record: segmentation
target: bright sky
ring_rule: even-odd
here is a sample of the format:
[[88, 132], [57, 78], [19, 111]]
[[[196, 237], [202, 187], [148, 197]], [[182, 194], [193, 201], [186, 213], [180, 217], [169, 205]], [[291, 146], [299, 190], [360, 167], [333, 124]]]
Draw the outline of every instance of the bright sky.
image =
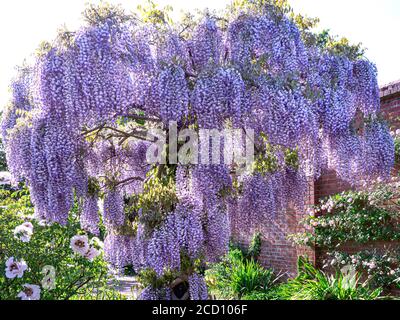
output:
[[[362, 42], [367, 49], [367, 57], [377, 64], [379, 72], [379, 81], [382, 85], [400, 78], [400, 44], [398, 33], [400, 29], [400, 0], [290, 0], [296, 12], [321, 19], [321, 28], [328, 28], [335, 34], [348, 37], [352, 42]], [[83, 10], [85, 1], [79, 0], [11, 0], [3, 2], [0, 14], [0, 38], [2, 42], [2, 47], [0, 51], [0, 107], [9, 100], [8, 83], [15, 73], [15, 66], [21, 64], [25, 58], [29, 58], [42, 40], [51, 40], [55, 37], [57, 29], [65, 23], [70, 30], [76, 29], [81, 23], [80, 14]], [[224, 8], [231, 0], [157, 0], [162, 5], [171, 4], [174, 8], [174, 12], [178, 15], [181, 9], [190, 10], [197, 8]], [[121, 4], [128, 9], [136, 7], [142, 1], [134, 0], [109, 0], [108, 2]], [[100, 2], [95, 0], [89, 0], [95, 3]]]

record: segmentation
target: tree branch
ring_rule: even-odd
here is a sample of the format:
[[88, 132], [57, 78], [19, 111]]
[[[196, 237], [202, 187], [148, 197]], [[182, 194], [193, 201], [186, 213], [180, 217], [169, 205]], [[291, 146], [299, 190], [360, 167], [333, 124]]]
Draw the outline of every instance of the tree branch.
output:
[[100, 130], [104, 128], [105, 124], [105, 123], [102, 124], [92, 129], [88, 130], [82, 132], [83, 135], [87, 135], [98, 130]]
[[[127, 132], [116, 128], [110, 127], [106, 127], [105, 125], [104, 129], [108, 129], [116, 132], [120, 134], [118, 135], [110, 135], [109, 137], [123, 138], [125, 140], [130, 137], [131, 137], [146, 141], [153, 142], [153, 140], [148, 139], [142, 135], [151, 135], [146, 131], [140, 131], [132, 130], [131, 132]], [[152, 135], [151, 134], [152, 138], [156, 138], [156, 137]]]
[[138, 181], [144, 181], [144, 179], [140, 177], [131, 177], [126, 179], [125, 179], [116, 183], [114, 186], [118, 186], [129, 183], [129, 182]]
[[103, 178], [106, 180], [106, 184], [109, 184], [113, 186], [114, 187], [120, 186], [126, 184], [130, 182], [136, 181], [140, 181], [144, 182], [145, 181], [143, 178], [135, 176], [135, 177], [126, 178], [126, 179], [120, 181], [116, 181], [106, 176], [101, 176], [98, 178]]
[[162, 120], [158, 118], [149, 117], [137, 115], [131, 114], [120, 114], [119, 116], [130, 118], [136, 120], [141, 120], [146, 121], [159, 123], [163, 121]]

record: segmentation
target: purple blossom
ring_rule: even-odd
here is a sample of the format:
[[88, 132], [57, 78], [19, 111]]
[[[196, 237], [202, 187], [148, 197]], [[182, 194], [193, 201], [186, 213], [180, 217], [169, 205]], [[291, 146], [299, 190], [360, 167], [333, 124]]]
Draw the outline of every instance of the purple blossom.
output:
[[95, 196], [87, 196], [84, 200], [82, 211], [80, 217], [81, 228], [88, 232], [89, 232], [97, 236], [99, 235], [99, 224], [100, 220], [98, 204], [98, 198]]
[[192, 39], [188, 40], [188, 45], [189, 51], [192, 61], [193, 68], [200, 73], [208, 64], [218, 65], [222, 57], [222, 34], [221, 30], [217, 27], [216, 21], [208, 17], [206, 17], [202, 23], [197, 26], [193, 33]]
[[109, 190], [105, 195], [104, 199], [103, 210], [103, 220], [106, 225], [112, 227], [118, 227], [124, 225], [125, 219], [124, 206], [124, 202], [123, 195], [117, 190]]
[[192, 273], [194, 274], [189, 275], [188, 279], [189, 285], [190, 300], [207, 300], [208, 298], [208, 292], [204, 277], [196, 273]]
[[[76, 197], [82, 204], [81, 225], [88, 232], [98, 234], [98, 194], [94, 195], [88, 183], [93, 180], [104, 193], [103, 220], [107, 230], [104, 255], [109, 264], [117, 269], [132, 264], [137, 271], [151, 267], [160, 277], [168, 270], [180, 271], [182, 254], [193, 260], [203, 257], [207, 262], [215, 261], [227, 251], [231, 230], [247, 232], [286, 212], [288, 203], [302, 210], [309, 180], [318, 178], [325, 168], [334, 170], [340, 178], [352, 182], [389, 177], [394, 161], [394, 145], [386, 124], [381, 121], [376, 66], [367, 60], [334, 53], [304, 42], [299, 29], [291, 18], [278, 14], [268, 6], [256, 9], [250, 6], [229, 16], [226, 25], [206, 14], [198, 23], [182, 32], [175, 27], [108, 17], [83, 27], [71, 36], [68, 43], [58, 40], [37, 58], [34, 66], [22, 69], [11, 85], [13, 99], [3, 114], [0, 130], [6, 151], [8, 166], [15, 182], [25, 181], [29, 187], [37, 218], [65, 224]], [[277, 170], [266, 174], [239, 171], [234, 167], [214, 162], [212, 149], [202, 155], [210, 162], [197, 165], [170, 167], [165, 171], [174, 179], [177, 199], [154, 228], [145, 233], [140, 210], [136, 235], [121, 234], [125, 221], [125, 200], [141, 194], [151, 168], [145, 159], [150, 143], [139, 138], [148, 129], [166, 127], [169, 121], [176, 121], [179, 128], [212, 129], [238, 128], [254, 129], [256, 149], [264, 150], [266, 142], [276, 151]], [[207, 298], [207, 290], [202, 276], [193, 272], [189, 277], [190, 296], [194, 300]], [[168, 299], [172, 296], [168, 287], [155, 288], [147, 287], [140, 297], [147, 299]], [[298, 166], [288, 167], [284, 152], [288, 147], [298, 154]], [[133, 121], [132, 115], [151, 117], [153, 121]], [[201, 135], [199, 145], [203, 149], [212, 140]], [[357, 128], [353, 122], [361, 117], [365, 127]], [[239, 188], [234, 188], [232, 179], [239, 181]]]
[[111, 267], [117, 269], [121, 269], [126, 266], [131, 265], [134, 258], [134, 254], [135, 238], [130, 235], [119, 235], [111, 232], [107, 234], [104, 243], [104, 249], [105, 259]]

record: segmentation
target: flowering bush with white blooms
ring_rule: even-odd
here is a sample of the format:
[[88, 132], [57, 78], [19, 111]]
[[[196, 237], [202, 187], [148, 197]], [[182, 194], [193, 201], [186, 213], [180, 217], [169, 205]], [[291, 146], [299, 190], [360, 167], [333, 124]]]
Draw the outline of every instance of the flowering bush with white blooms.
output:
[[[90, 246], [88, 237], [85, 235], [76, 235], [71, 238], [70, 245], [72, 250], [76, 253], [86, 258], [90, 261], [93, 261], [100, 253], [100, 251], [94, 246]], [[98, 241], [94, 242], [98, 245], [99, 243]]]
[[351, 266], [356, 270], [362, 272], [366, 277], [370, 284], [375, 287], [383, 287], [388, 288], [399, 287], [400, 273], [400, 249], [390, 248], [381, 252], [375, 249], [373, 250], [364, 250], [351, 254], [334, 250], [329, 252], [323, 262], [323, 269], [341, 269], [345, 266]]
[[85, 235], [76, 235], [72, 237], [70, 243], [71, 248], [74, 252], [83, 256], [89, 251], [89, 241], [87, 236]]
[[339, 270], [345, 266], [351, 266], [362, 273], [367, 277], [370, 284], [376, 287], [383, 287], [387, 288], [400, 287], [398, 280], [400, 276], [400, 251], [389, 248], [384, 248], [380, 250], [362, 250], [349, 255], [342, 246], [349, 243], [354, 244], [372, 243], [376, 241], [385, 241], [395, 247], [400, 239], [400, 184], [395, 178], [391, 184], [378, 183], [362, 191], [351, 191], [332, 196], [325, 200], [321, 201], [319, 205], [309, 210], [308, 215], [302, 222], [307, 231], [289, 236], [293, 242], [299, 245], [314, 246], [324, 250], [326, 254], [323, 268]]
[[23, 242], [29, 242], [33, 233], [33, 226], [31, 222], [24, 222], [24, 223], [18, 226], [14, 229], [14, 237], [22, 241]]
[[18, 292], [18, 297], [22, 300], [40, 300], [40, 296], [41, 290], [39, 286], [37, 285], [24, 284], [23, 286], [23, 290], [19, 293]]
[[391, 134], [394, 140], [395, 154], [395, 160], [397, 164], [400, 163], [400, 129], [396, 129], [391, 131]]
[[78, 213], [77, 209], [72, 210], [68, 226], [62, 226], [56, 223], [49, 225], [31, 218], [33, 210], [29, 195], [25, 189], [16, 192], [0, 190], [0, 300], [17, 299], [27, 300], [50, 299], [121, 299], [120, 295], [107, 286], [111, 279], [108, 270], [107, 263], [103, 260], [102, 245], [101, 241], [80, 229]]
[[302, 223], [307, 231], [289, 236], [297, 244], [323, 247], [332, 249], [344, 243], [349, 242], [365, 243], [372, 241], [389, 241], [400, 240], [400, 226], [398, 222], [400, 217], [400, 183], [396, 182], [392, 184], [385, 184], [375, 185], [373, 190], [343, 192], [321, 201], [319, 205], [309, 210], [309, 214], [303, 219]]
[[6, 262], [5, 265], [6, 266], [5, 271], [5, 276], [9, 279], [13, 279], [17, 277], [22, 278], [24, 274], [28, 267], [25, 261], [24, 260], [16, 261], [14, 257], [10, 257]]

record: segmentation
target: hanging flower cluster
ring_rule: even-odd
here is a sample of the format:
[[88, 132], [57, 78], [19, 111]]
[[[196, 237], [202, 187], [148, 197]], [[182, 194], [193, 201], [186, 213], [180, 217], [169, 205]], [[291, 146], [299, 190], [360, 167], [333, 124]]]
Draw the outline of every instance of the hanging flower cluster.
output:
[[98, 198], [94, 196], [89, 196], [84, 199], [84, 202], [82, 210], [80, 217], [80, 221], [82, 229], [97, 236], [99, 235], [99, 223], [100, 221], [98, 203]]
[[124, 267], [132, 264], [136, 266], [137, 264], [136, 259], [137, 261], [136, 251], [135, 244], [136, 246], [135, 240], [132, 236], [126, 235], [122, 235], [114, 234], [110, 232], [105, 239], [104, 246], [105, 260], [118, 272]]
[[243, 100], [245, 85], [239, 73], [233, 69], [229, 69], [217, 68], [201, 74], [196, 82], [192, 95], [191, 104], [194, 112], [198, 120], [198, 124], [203, 128], [209, 129], [213, 129], [222, 127], [225, 119], [230, 118], [236, 121], [240, 120], [245, 111], [246, 105]]

